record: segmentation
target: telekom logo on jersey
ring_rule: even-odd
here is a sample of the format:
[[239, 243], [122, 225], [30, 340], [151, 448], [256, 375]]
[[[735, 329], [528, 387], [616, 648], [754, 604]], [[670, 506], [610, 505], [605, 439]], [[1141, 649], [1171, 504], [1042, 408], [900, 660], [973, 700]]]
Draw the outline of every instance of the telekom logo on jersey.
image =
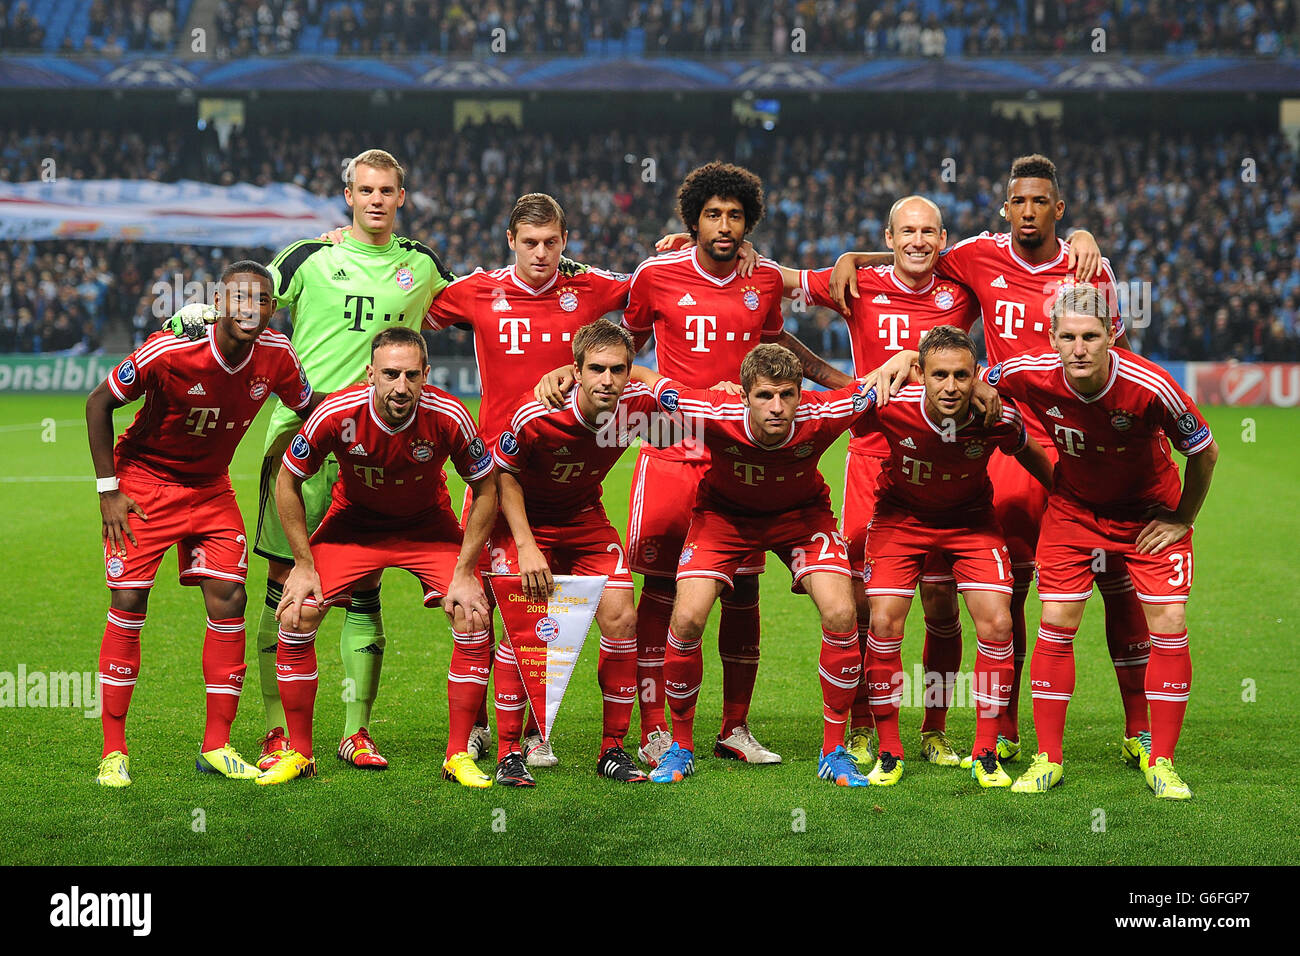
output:
[[[498, 318], [499, 343], [509, 345], [504, 354], [511, 355], [524, 355], [522, 346], [532, 342], [531, 318], [510, 316]], [[570, 342], [573, 333], [566, 331], [557, 334], [561, 342]], [[540, 337], [543, 344], [550, 343], [554, 334], [550, 332], [542, 332]]]

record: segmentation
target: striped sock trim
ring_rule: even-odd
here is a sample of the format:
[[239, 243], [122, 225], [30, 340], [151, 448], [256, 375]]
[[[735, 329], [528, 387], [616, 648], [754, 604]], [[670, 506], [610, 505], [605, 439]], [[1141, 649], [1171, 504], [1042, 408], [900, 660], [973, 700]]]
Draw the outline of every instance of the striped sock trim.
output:
[[1164, 651], [1177, 650], [1189, 647], [1188, 632], [1185, 630], [1176, 634], [1161, 634], [1151, 633], [1150, 637], [1152, 648]]
[[1054, 643], [1067, 645], [1071, 645], [1078, 628], [1067, 628], [1051, 625], [1041, 624], [1038, 630], [1038, 639]]
[[977, 637], [977, 653], [983, 654], [992, 660], [1003, 661], [1012, 659], [1013, 654], [1013, 645], [1011, 641], [993, 643], [982, 640]]
[[694, 642], [683, 642], [670, 630], [668, 634], [667, 642], [669, 646], [680, 652], [689, 653], [699, 649], [701, 645], [701, 639], [697, 638]]
[[361, 614], [377, 614], [381, 612], [380, 588], [367, 591], [353, 591], [350, 600], [350, 612]]
[[314, 643], [316, 631], [306, 632], [291, 632], [280, 629], [278, 633], [278, 637], [280, 642], [291, 645], [305, 645]]
[[234, 634], [238, 633], [244, 630], [245, 625], [243, 618], [233, 619], [225, 619], [217, 621], [208, 618], [206, 622], [207, 628], [219, 633]]
[[145, 621], [145, 615], [133, 612], [119, 611], [110, 609], [107, 613], [106, 622], [122, 629], [139, 631], [143, 628]]

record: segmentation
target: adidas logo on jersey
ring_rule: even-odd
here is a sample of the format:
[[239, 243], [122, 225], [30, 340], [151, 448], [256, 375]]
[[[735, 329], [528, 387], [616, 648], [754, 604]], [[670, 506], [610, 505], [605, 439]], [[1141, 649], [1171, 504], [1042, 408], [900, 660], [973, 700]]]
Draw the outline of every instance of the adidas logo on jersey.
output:
[[349, 449], [349, 454], [364, 457], [369, 455], [360, 442]]
[[1045, 411], [1045, 415], [1059, 419], [1063, 419], [1063, 415], [1057, 406], [1053, 406]]
[[914, 442], [910, 436], [903, 439], [900, 443], [900, 447], [903, 447], [915, 450], [916, 446]]
[[331, 278], [337, 281], [347, 281], [349, 278], [344, 269], [341, 268], [333, 274]]
[[491, 307], [493, 311], [499, 312], [512, 311], [512, 308], [508, 300], [503, 296], [494, 299]]
[[741, 452], [737, 445], [733, 445], [726, 448], [724, 452], [727, 454], [740, 456]]
[[571, 454], [570, 450], [566, 446], [562, 446], [553, 453], [557, 456], [567, 456]]
[[196, 384], [186, 393], [191, 396], [205, 396], [206, 392], [201, 383], [200, 384]]
[[697, 304], [688, 291], [678, 300], [677, 305], [682, 306], [694, 306]]
[[1005, 289], [1009, 287], [1003, 275], [1000, 275], [989, 284], [994, 288]]
[[879, 294], [872, 300], [873, 304], [890, 304], [890, 300], [884, 293]]

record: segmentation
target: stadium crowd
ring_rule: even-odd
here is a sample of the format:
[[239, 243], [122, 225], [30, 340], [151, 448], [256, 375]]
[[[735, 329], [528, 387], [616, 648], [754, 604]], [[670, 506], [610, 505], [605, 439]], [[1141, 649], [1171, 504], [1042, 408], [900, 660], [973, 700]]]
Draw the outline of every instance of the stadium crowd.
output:
[[[1105, 134], [1082, 151], [1057, 129], [983, 123], [975, 129], [933, 135], [853, 131], [818, 132], [808, 136], [737, 129], [721, 135], [657, 132], [592, 135], [561, 142], [553, 135], [489, 126], [467, 128], [450, 143], [444, 134], [411, 130], [393, 138], [344, 128], [307, 135], [277, 128], [236, 133], [223, 153], [211, 135], [171, 133], [163, 143], [106, 130], [10, 131], [0, 135], [0, 180], [24, 180], [38, 176], [41, 157], [54, 156], [60, 174], [80, 178], [189, 178], [218, 183], [293, 181], [321, 195], [339, 195], [338, 160], [374, 142], [386, 142], [408, 165], [408, 200], [398, 219], [398, 233], [423, 239], [459, 274], [507, 261], [504, 227], [515, 196], [543, 187], [564, 202], [571, 222], [569, 256], [625, 272], [651, 254], [655, 237], [681, 228], [672, 215], [674, 182], [697, 164], [726, 155], [756, 171], [765, 183], [769, 213], [753, 237], [759, 251], [787, 265], [803, 268], [829, 265], [847, 248], [881, 248], [884, 218], [895, 197], [914, 191], [930, 195], [943, 209], [950, 242], [985, 230], [1002, 231], [1000, 171], [1012, 156], [1038, 149], [1056, 158], [1063, 174], [1067, 224], [1085, 225], [1095, 233], [1122, 283], [1150, 282], [1149, 296], [1135, 295], [1130, 311], [1149, 310], [1149, 321], [1130, 318], [1130, 337], [1145, 354], [1167, 360], [1294, 360], [1300, 357], [1300, 195], [1294, 191], [1297, 154], [1282, 137], [1228, 133], [1207, 137]], [[0, 351], [93, 349], [108, 322], [131, 322], [137, 343], [153, 324], [156, 282], [207, 281], [222, 258], [269, 258], [274, 250], [219, 250], [116, 243], [6, 243], [0, 246]], [[787, 310], [787, 328], [826, 356], [848, 356], [845, 326], [825, 309]], [[1268, 174], [1243, 182], [1242, 157], [1270, 157]], [[439, 337], [443, 353], [471, 354], [467, 333]], [[945, 181], [943, 158], [956, 157], [955, 181]]]
[[[561, 0], [526, 3], [521, 0], [357, 0], [219, 0], [216, 12], [219, 52], [236, 56], [297, 51], [305, 26], [336, 42], [338, 52], [365, 54], [489, 52], [503, 29], [507, 50], [546, 53], [767, 53], [815, 52], [913, 56], [1090, 52], [1098, 27], [1106, 31], [1106, 49], [1137, 53], [1220, 53], [1274, 55], [1297, 51], [1297, 3], [1293, 0], [1243, 0], [1215, 4], [1202, 0], [944, 0], [940, 4], [900, 0], [603, 0], [589, 3]], [[178, 23], [176, 0], [92, 0], [86, 42], [97, 37], [108, 51], [170, 49], [184, 24]], [[39, 50], [46, 36], [41, 22], [53, 12], [53, 3], [19, 0], [0, 4], [0, 49]], [[72, 51], [66, 37], [61, 49]]]

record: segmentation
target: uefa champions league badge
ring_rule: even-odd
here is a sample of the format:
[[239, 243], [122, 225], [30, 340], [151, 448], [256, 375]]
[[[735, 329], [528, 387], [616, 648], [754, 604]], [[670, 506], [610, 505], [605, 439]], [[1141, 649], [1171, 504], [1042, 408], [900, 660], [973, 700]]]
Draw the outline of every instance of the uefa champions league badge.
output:
[[519, 447], [517, 440], [511, 431], [507, 430], [502, 433], [499, 439], [499, 446], [502, 452], [508, 456], [512, 456], [517, 453]]
[[121, 364], [117, 371], [117, 378], [120, 384], [128, 386], [132, 384], [136, 378], [136, 368], [132, 360], [128, 359]]
[[954, 305], [955, 299], [952, 288], [946, 285], [941, 285], [936, 291], [934, 295], [934, 301], [935, 305], [938, 309], [945, 310], [950, 309]]
[[566, 312], [574, 312], [578, 307], [578, 299], [575, 293], [569, 289], [565, 289], [560, 292], [558, 298], [558, 303], [561, 309]]
[[556, 640], [560, 633], [560, 627], [558, 621], [549, 615], [539, 619], [535, 626], [535, 633], [538, 639], [544, 643], [549, 644]]
[[428, 462], [434, 456], [434, 451], [431, 441], [416, 438], [410, 442], [410, 450], [412, 458], [416, 461], [421, 463]]
[[306, 460], [310, 453], [310, 446], [306, 438], [302, 435], [298, 434], [294, 438], [290, 447], [290, 452], [295, 459], [302, 460]]
[[108, 576], [112, 578], [118, 578], [124, 573], [124, 563], [120, 557], [114, 556], [108, 560], [106, 568]]
[[757, 289], [753, 287], [744, 287], [743, 292], [743, 301], [746, 308], [751, 311], [756, 311], [759, 307], [760, 301]]
[[409, 291], [413, 288], [414, 282], [414, 278], [412, 270], [409, 267], [403, 266], [397, 269], [395, 276], [395, 280], [398, 286], [404, 291]]
[[996, 385], [1000, 379], [1002, 374], [1002, 363], [999, 363], [990, 368], [986, 377], [988, 385]]
[[254, 401], [260, 401], [265, 398], [269, 391], [270, 387], [270, 382], [268, 378], [261, 376], [257, 376], [249, 381], [249, 396]]

